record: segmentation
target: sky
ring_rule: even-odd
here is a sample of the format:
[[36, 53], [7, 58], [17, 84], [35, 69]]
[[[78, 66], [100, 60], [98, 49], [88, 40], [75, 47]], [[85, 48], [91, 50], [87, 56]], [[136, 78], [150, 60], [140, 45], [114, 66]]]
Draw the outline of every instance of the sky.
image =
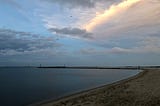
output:
[[111, 66], [134, 65], [160, 65], [160, 0], [0, 0], [0, 66], [37, 66], [41, 64], [45, 66], [63, 65], [76, 66]]

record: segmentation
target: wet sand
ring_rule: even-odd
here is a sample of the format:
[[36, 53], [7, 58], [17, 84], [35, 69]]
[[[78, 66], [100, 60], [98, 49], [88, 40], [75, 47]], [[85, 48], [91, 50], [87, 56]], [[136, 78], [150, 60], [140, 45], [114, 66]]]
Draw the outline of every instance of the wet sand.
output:
[[127, 79], [119, 81], [115, 83], [110, 84], [102, 87], [100, 87], [86, 91], [81, 92], [67, 97], [62, 98], [56, 101], [52, 101], [52, 100], [47, 101], [31, 105], [32, 106], [160, 106], [160, 69], [146, 69], [142, 72], [141, 72], [137, 75]]

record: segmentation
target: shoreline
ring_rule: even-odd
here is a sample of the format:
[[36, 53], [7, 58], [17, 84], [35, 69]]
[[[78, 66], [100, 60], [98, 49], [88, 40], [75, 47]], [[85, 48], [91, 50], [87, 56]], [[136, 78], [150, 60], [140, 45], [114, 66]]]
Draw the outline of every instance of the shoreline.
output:
[[[147, 73], [149, 71], [145, 70], [140, 71], [138, 74], [137, 74], [128, 78], [124, 79], [108, 84], [107, 84], [97, 87], [86, 90], [83, 90], [79, 92], [68, 95], [55, 99], [50, 99], [46, 100], [31, 104], [27, 105], [28, 106], [53, 106], [57, 104], [58, 103], [72, 99], [88, 94], [94, 92], [105, 89], [106, 88], [113, 87], [111, 86], [122, 85], [120, 84], [125, 83], [135, 79], [141, 77]], [[47, 105], [51, 103], [53, 105]]]

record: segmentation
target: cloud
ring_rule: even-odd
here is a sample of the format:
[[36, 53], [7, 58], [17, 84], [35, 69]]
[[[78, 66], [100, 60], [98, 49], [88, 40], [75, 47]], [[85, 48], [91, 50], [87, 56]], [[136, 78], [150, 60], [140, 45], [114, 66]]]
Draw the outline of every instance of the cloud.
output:
[[51, 0], [49, 1], [55, 2], [66, 5], [70, 7], [74, 7], [78, 6], [83, 7], [90, 7], [88, 8], [93, 7], [94, 7], [94, 2], [90, 0]]
[[41, 35], [35, 34], [30, 33], [26, 32], [17, 31], [9, 29], [0, 29], [0, 55], [15, 55], [24, 54], [41, 53], [45, 53], [47, 51], [53, 52], [54, 55], [54, 49], [60, 46], [60, 44], [56, 43], [53, 37], [49, 36], [50, 37], [45, 37]]
[[[120, 2], [119, 0], [109, 1], [103, 1], [93, 0], [92, 2], [96, 3], [100, 3], [95, 5], [96, 7], [93, 9], [89, 9], [81, 8], [83, 9], [66, 10], [62, 10], [63, 15], [59, 12], [55, 14], [51, 14], [50, 16], [44, 16], [43, 18], [45, 25], [45, 27], [49, 29], [51, 28], [55, 28], [59, 30], [63, 30], [63, 27], [68, 29], [66, 30], [71, 30], [67, 27], [72, 27], [86, 30], [86, 32], [92, 33], [92, 37], [97, 41], [97, 40], [101, 42], [101, 40], [104, 40], [104, 42], [112, 37], [125, 36], [125, 37], [134, 36], [140, 37], [154, 33], [159, 33], [160, 26], [160, 22], [159, 18], [160, 16], [160, 12], [157, 10], [160, 10], [160, 1], [156, 0], [124, 0]], [[110, 3], [110, 7], [106, 6], [107, 2], [112, 2]], [[68, 0], [66, 1], [60, 1], [63, 2], [72, 3], [72, 2]], [[73, 16], [72, 18], [69, 16]], [[76, 0], [74, 1], [77, 2]]]
[[[104, 9], [108, 8], [111, 4], [115, 4], [119, 2], [119, 0], [39, 0], [41, 1], [40, 3], [41, 5], [39, 9], [38, 10], [40, 14], [40, 18], [41, 17], [43, 22], [45, 23], [45, 27], [49, 28], [56, 27], [57, 28], [62, 27], [60, 28], [67, 27], [73, 27], [75, 28], [86, 29], [82, 26], [97, 14], [102, 13]], [[69, 7], [74, 7], [72, 8], [67, 8]], [[50, 10], [55, 10], [54, 12]]]
[[81, 49], [80, 52], [81, 54], [90, 55], [108, 55], [111, 54], [109, 55], [120, 54], [118, 55], [123, 54], [134, 53], [130, 51], [132, 50], [118, 47], [114, 47], [112, 48], [100, 49], [100, 50], [96, 48], [89, 48]]
[[[103, 45], [104, 49], [102, 50], [92, 48], [88, 49], [83, 49], [80, 53], [97, 54], [131, 54], [136, 53], [134, 54], [141, 53], [159, 53], [159, 48], [158, 44], [154, 44], [159, 41], [154, 40], [154, 43], [151, 43], [149, 40], [148, 43], [143, 43], [147, 41], [146, 37], [153, 40], [153, 35], [159, 36], [160, 30], [160, 19], [159, 21], [160, 13], [160, 0], [100, 0], [91, 0], [93, 1], [88, 0], [87, 2], [94, 3], [91, 7], [84, 5], [88, 9], [84, 8], [67, 10], [66, 11], [62, 9], [64, 14], [59, 13], [45, 19], [47, 28], [53, 32], [62, 35], [66, 35], [69, 37], [78, 37], [85, 38], [92, 37], [92, 41], [91, 44], [102, 47]], [[54, 2], [60, 3], [64, 6], [83, 7], [83, 3], [78, 3], [80, 1], [64, 0], [57, 1], [55, 0], [49, 1]], [[69, 27], [77, 27], [77, 29], [71, 28]], [[125, 38], [127, 40], [121, 40]], [[76, 5], [75, 2], [79, 4]], [[73, 16], [72, 18], [69, 16]], [[92, 33], [92, 35], [89, 34]], [[81, 1], [84, 2], [86, 1]], [[160, 38], [155, 38], [158, 39]]]
[[66, 28], [68, 27], [60, 29], [58, 28], [50, 28], [49, 30], [56, 33], [57, 34], [63, 35], [67, 35], [73, 37], [88, 38], [86, 39], [91, 38], [93, 37], [91, 37], [92, 33], [90, 33], [83, 29], [75, 28]]
[[[89, 21], [90, 22], [86, 24], [86, 27], [87, 31], [90, 31], [94, 34], [92, 35], [96, 44], [103, 44], [103, 49], [91, 48], [93, 49], [87, 48], [89, 49], [82, 49], [80, 52], [83, 54], [90, 54], [94, 55], [95, 54], [100, 55], [104, 55], [111, 54], [109, 55], [118, 54], [116, 55], [123, 54], [130, 54], [132, 55], [137, 54], [135, 55], [144, 54], [160, 54], [160, 24], [160, 19], [159, 21], [160, 13], [160, 1], [158, 0], [125, 0], [127, 1], [122, 1], [121, 3], [114, 5], [113, 5], [102, 13], [96, 16]], [[107, 47], [108, 43], [110, 43], [110, 41], [113, 41], [117, 43], [109, 47]]]
[[[120, 1], [118, 0], [80, 0], [47, 0], [47, 2], [43, 0], [41, 0], [45, 5], [45, 2], [47, 6], [42, 6], [41, 11], [42, 11], [41, 14], [42, 21], [44, 22], [45, 26], [48, 29], [52, 29], [52, 27], [54, 31], [52, 31], [58, 33], [56, 34], [60, 34], [67, 35], [68, 37], [78, 37], [88, 38], [92, 37], [88, 35], [92, 34], [84, 28], [83, 29], [83, 25], [87, 22], [93, 17], [97, 14], [102, 12], [102, 10], [108, 8], [108, 6], [112, 4], [115, 4]], [[53, 9], [57, 11], [54, 12], [47, 12], [52, 9], [53, 11]], [[68, 8], [68, 6], [71, 7], [75, 7], [73, 8]], [[67, 34], [62, 33], [65, 31]], [[75, 31], [77, 32], [79, 33], [75, 34]], [[63, 9], [61, 8], [62, 6], [63, 8]], [[74, 34], [72, 33], [73, 31], [74, 33]], [[78, 8], [81, 7], [83, 8]], [[69, 35], [70, 33], [70, 36]], [[81, 35], [78, 35], [79, 34]]]
[[78, 7], [87, 8], [94, 8], [95, 7], [97, 3], [113, 3], [114, 1], [114, 3], [120, 0], [46, 0], [49, 2], [53, 3], [57, 3], [61, 5], [62, 7], [62, 5], [70, 8], [78, 8], [76, 7], [80, 8]]
[[87, 24], [86, 26], [85, 24], [85, 28], [89, 31], [93, 30], [94, 28], [95, 27], [100, 24], [101, 24], [105, 21], [106, 22], [114, 16], [117, 15], [126, 10], [130, 7], [139, 2], [141, 1], [139, 0], [125, 0], [127, 1], [122, 1], [122, 2], [116, 5], [113, 5], [108, 9], [103, 12], [105, 13], [99, 14], [95, 17], [88, 23]]
[[87, 31], [90, 31], [95, 34], [93, 34], [94, 38], [99, 39], [107, 39], [111, 37], [115, 37], [115, 38], [119, 36], [127, 37], [131, 36], [142, 37], [149, 35], [153, 33], [159, 33], [160, 25], [160, 19], [159, 21], [160, 13], [160, 1], [158, 0], [125, 0], [127, 1], [122, 1], [121, 3], [114, 5], [113, 5], [102, 13], [96, 16], [89, 21], [89, 23], [86, 23], [83, 28], [86, 28]]
[[99, 55], [103, 55], [112, 54], [110, 55], [117, 54], [160, 54], [160, 35], [159, 37], [157, 36], [148, 36], [150, 37], [142, 38], [141, 41], [135, 43], [137, 43], [137, 46], [129, 47], [121, 47], [121, 45], [117, 46], [112, 46], [114, 47], [100, 49], [94, 48], [84, 48], [80, 50], [80, 53], [85, 54]]

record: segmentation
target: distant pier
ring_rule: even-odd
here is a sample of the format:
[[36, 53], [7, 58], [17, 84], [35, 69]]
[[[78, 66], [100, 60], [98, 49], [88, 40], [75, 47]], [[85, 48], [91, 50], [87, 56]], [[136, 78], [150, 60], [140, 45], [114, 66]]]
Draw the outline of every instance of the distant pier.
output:
[[141, 70], [139, 69], [150, 68], [160, 68], [160, 66], [124, 66], [110, 67], [111, 66], [105, 67], [101, 67], [87, 66], [41, 66], [37, 68], [62, 68], [75, 69], [137, 69]]

